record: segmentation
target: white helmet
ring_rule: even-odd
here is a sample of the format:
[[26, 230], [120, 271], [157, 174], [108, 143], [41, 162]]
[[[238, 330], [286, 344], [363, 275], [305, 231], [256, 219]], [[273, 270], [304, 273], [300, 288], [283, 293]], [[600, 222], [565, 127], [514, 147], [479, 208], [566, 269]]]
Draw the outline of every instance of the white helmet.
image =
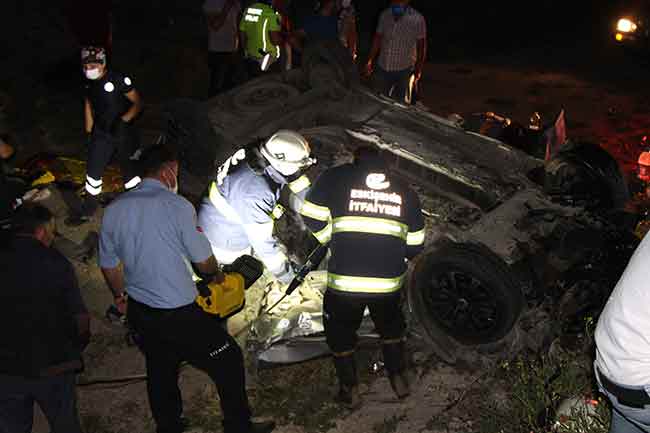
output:
[[301, 169], [316, 163], [315, 159], [310, 157], [311, 150], [308, 141], [300, 134], [291, 130], [279, 130], [264, 143], [260, 149], [261, 153], [273, 168], [285, 176], [291, 176]]

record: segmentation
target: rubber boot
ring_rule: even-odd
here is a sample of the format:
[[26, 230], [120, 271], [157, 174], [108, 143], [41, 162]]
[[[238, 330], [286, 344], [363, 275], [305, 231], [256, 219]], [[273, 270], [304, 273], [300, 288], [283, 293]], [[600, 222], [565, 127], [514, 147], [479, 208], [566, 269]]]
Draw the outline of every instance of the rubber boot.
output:
[[349, 409], [353, 410], [359, 408], [361, 405], [361, 400], [358, 389], [358, 381], [356, 365], [354, 353], [341, 355], [334, 354], [334, 363], [340, 386], [340, 389], [336, 400], [341, 403]]
[[391, 386], [394, 392], [399, 399], [404, 399], [410, 395], [410, 389], [406, 373], [406, 363], [404, 345], [404, 341], [395, 341], [397, 342], [384, 343], [382, 347], [385, 364]]

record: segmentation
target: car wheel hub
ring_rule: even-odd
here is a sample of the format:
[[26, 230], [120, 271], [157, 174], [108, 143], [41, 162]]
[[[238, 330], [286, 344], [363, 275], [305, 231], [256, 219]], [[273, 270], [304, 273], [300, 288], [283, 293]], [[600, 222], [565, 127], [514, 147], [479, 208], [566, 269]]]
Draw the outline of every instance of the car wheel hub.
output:
[[454, 271], [449, 271], [434, 276], [430, 289], [425, 299], [425, 303], [432, 315], [443, 327], [456, 334], [465, 335], [476, 335], [490, 332], [498, 322], [499, 316], [497, 301], [491, 293], [491, 289], [471, 275]]

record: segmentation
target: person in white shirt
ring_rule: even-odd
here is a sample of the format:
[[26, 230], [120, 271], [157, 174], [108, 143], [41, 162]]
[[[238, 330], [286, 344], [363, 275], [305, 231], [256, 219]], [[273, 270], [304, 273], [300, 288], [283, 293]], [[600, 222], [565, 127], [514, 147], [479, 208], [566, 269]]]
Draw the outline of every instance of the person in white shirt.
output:
[[610, 433], [629, 433], [650, 432], [650, 342], [650, 237], [646, 236], [639, 245], [618, 282], [600, 316], [595, 333], [596, 357], [594, 368], [600, 390], [608, 397], [612, 404], [612, 418]]
[[208, 26], [208, 64], [210, 71], [210, 81], [208, 97], [212, 96], [235, 87], [237, 83], [237, 77], [241, 60], [239, 54], [239, 34], [238, 29], [242, 8], [239, 0], [205, 0], [203, 8]]

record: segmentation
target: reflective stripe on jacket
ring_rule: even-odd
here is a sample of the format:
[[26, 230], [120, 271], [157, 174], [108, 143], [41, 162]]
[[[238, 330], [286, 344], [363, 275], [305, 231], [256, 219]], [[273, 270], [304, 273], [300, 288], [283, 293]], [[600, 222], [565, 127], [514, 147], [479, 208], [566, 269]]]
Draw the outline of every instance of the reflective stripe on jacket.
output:
[[246, 45], [244, 49], [246, 57], [258, 59], [262, 59], [266, 53], [270, 54], [274, 61], [280, 57], [280, 47], [273, 44], [270, 38], [270, 32], [281, 32], [281, 16], [270, 6], [263, 3], [255, 3], [244, 11], [239, 27], [240, 31], [246, 34]]
[[374, 163], [362, 163], [358, 165], [348, 164], [332, 168], [323, 173], [310, 190], [301, 211], [307, 225], [320, 243], [330, 242], [331, 257], [328, 263], [328, 289], [349, 293], [380, 294], [393, 293], [401, 288], [406, 270], [405, 258], [411, 259], [422, 250], [425, 239], [424, 221], [418, 196], [407, 184], [390, 176], [385, 167]]
[[273, 236], [274, 220], [272, 215], [285, 179], [269, 166], [262, 174], [255, 173], [247, 163], [241, 163], [231, 169], [220, 186], [215, 181], [211, 184], [208, 196], [204, 198], [199, 211], [199, 225], [215, 248], [232, 251], [241, 251], [251, 246], [256, 254], [270, 271], [274, 273], [280, 272], [284, 269], [287, 259], [278, 242]]

